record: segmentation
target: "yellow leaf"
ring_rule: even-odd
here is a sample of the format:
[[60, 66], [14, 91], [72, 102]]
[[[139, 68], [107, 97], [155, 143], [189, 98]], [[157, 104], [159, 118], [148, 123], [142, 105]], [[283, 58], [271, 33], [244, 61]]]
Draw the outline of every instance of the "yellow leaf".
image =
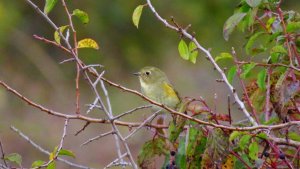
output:
[[226, 160], [225, 163], [222, 164], [221, 168], [224, 169], [233, 169], [234, 167], [234, 160], [232, 155], [229, 155]]
[[99, 44], [98, 46], [97, 42], [90, 38], [85, 38], [87, 39], [83, 39], [78, 42], [77, 48], [92, 48], [98, 50], [99, 48]]
[[136, 7], [134, 11], [132, 16], [132, 20], [135, 26], [138, 28], [139, 22], [142, 12], [144, 5], [140, 5]]
[[54, 160], [54, 153], [52, 153], [54, 152], [50, 153], [49, 158], [49, 160]]

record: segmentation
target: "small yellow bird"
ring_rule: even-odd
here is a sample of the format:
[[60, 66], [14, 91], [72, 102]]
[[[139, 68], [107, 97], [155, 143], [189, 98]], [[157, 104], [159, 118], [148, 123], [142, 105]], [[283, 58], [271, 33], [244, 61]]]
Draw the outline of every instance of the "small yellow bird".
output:
[[[138, 72], [133, 74], [138, 76], [140, 81], [141, 89], [142, 94], [155, 101], [161, 103], [166, 106], [172, 109], [176, 110], [181, 102], [181, 100], [178, 94], [171, 84], [170, 83], [165, 73], [159, 69], [155, 67], [152, 67], [148, 66], [143, 68]], [[153, 110], [157, 111], [163, 108], [156, 106], [155, 107], [154, 105]], [[166, 112], [163, 109], [162, 112]]]

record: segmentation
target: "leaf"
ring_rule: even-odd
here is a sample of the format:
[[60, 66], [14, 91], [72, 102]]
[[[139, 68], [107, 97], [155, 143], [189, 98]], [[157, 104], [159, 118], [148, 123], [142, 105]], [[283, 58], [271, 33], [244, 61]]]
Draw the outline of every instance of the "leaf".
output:
[[250, 37], [248, 41], [245, 46], [246, 53], [249, 55], [251, 54], [251, 48], [252, 48], [255, 41], [260, 35], [264, 34], [264, 32], [258, 32], [256, 33]]
[[260, 132], [260, 133], [255, 136], [262, 139], [267, 139], [267, 134], [263, 132]]
[[46, 0], [46, 2], [44, 8], [44, 12], [46, 15], [52, 11], [52, 10], [55, 6], [58, 1], [59, 0]]
[[98, 50], [99, 48], [98, 44], [94, 40], [90, 38], [85, 38], [87, 39], [83, 39], [78, 42], [77, 48], [92, 48]]
[[37, 160], [33, 162], [31, 166], [33, 168], [38, 167], [44, 164], [45, 162], [41, 160]]
[[196, 45], [192, 40], [189, 44], [189, 54], [190, 52], [189, 57], [189, 61], [190, 61], [195, 64], [196, 63], [196, 59], [198, 55], [198, 50], [196, 49], [198, 49]]
[[[60, 39], [61, 41], [61, 38], [58, 31], [56, 31], [54, 33], [54, 37], [55, 41], [59, 44], [61, 44]], [[67, 25], [59, 27], [59, 29], [58, 29], [63, 35], [64, 30], [69, 26]]]
[[74, 152], [71, 151], [66, 149], [62, 149], [60, 150], [58, 155], [62, 155], [71, 157], [75, 158], [75, 156]]
[[293, 140], [296, 141], [298, 141], [299, 143], [300, 139], [300, 135], [298, 133], [294, 132], [288, 132], [288, 137]]
[[49, 154], [49, 160], [54, 160], [55, 155], [56, 151], [55, 149], [55, 151]]
[[220, 52], [220, 56], [219, 54], [215, 59], [216, 63], [217, 62], [224, 59], [233, 59], [232, 55], [230, 53], [222, 52], [221, 54]]
[[167, 145], [166, 144], [164, 140], [165, 139], [159, 138], [154, 138], [156, 139], [152, 139], [144, 143], [138, 155], [138, 163], [141, 169], [142, 168], [148, 166], [148, 167], [154, 165], [153, 162], [154, 160], [153, 159], [156, 155], [160, 156], [161, 155], [167, 155], [168, 153]]
[[287, 50], [281, 45], [277, 45], [273, 47], [272, 47], [270, 51], [271, 55], [272, 54], [276, 53], [287, 54]]
[[251, 63], [243, 65], [243, 73], [241, 74], [241, 78], [245, 79], [246, 78], [250, 75], [250, 71], [256, 66], [256, 63], [252, 62]]
[[288, 23], [288, 24], [286, 28], [286, 31], [290, 33], [290, 32], [294, 32], [300, 29], [300, 22], [292, 22]]
[[229, 39], [229, 35], [233, 32], [234, 29], [239, 23], [246, 15], [246, 13], [244, 13], [238, 12], [240, 13], [236, 13], [227, 19], [224, 25], [223, 30], [223, 36], [226, 41], [230, 40]]
[[206, 149], [202, 156], [201, 166], [204, 166], [208, 168], [214, 168], [214, 166], [219, 165], [221, 165], [222, 161], [224, 160], [228, 157], [229, 151], [229, 140], [228, 135], [224, 133], [225, 132], [220, 129], [215, 129], [211, 131], [210, 131], [208, 135], [206, 147]]
[[257, 83], [259, 88], [265, 90], [266, 88], [266, 82], [265, 84], [266, 79], [267, 71], [268, 70], [264, 69], [260, 71], [257, 76]]
[[56, 168], [56, 164], [55, 161], [52, 161], [47, 167], [47, 169], [55, 169]]
[[245, 133], [238, 131], [233, 131], [230, 135], [229, 139], [230, 143], [232, 141], [241, 135]]
[[278, 122], [279, 121], [278, 117], [274, 116], [275, 117], [271, 117], [268, 121], [263, 122], [264, 125], [270, 125]]
[[133, 13], [132, 18], [133, 23], [138, 29], [140, 19], [144, 5], [140, 5], [136, 7]]
[[246, 3], [253, 8], [254, 8], [260, 5], [262, 0], [246, 0]]
[[232, 155], [228, 155], [225, 162], [222, 164], [221, 169], [233, 169], [234, 168], [235, 160], [234, 156]]
[[182, 40], [179, 42], [178, 49], [179, 53], [181, 57], [185, 60], [189, 60], [189, 49], [187, 45], [184, 40]]
[[252, 136], [250, 135], [246, 135], [242, 136], [239, 142], [239, 145], [242, 150], [244, 150], [245, 149], [247, 144], [249, 143], [250, 139]]
[[266, 96], [265, 95], [265, 91], [259, 88], [256, 88], [252, 93], [248, 93], [252, 95], [250, 97], [250, 101], [251, 101], [254, 108], [257, 112], [261, 112], [264, 111], [265, 105]]
[[[234, 169], [248, 169], [244, 166], [246, 165], [238, 159], [237, 159], [234, 166]], [[251, 165], [252, 166], [248, 157], [247, 154], [242, 154], [241, 156], [242, 160], [248, 164], [248, 167], [249, 165], [252, 169]]]
[[[207, 139], [199, 129], [200, 128], [194, 127], [190, 127], [189, 130], [188, 139], [186, 153], [186, 162], [187, 160], [186, 168], [197, 168], [201, 162], [202, 158], [202, 155], [205, 149]], [[194, 160], [191, 160], [192, 159]]]
[[237, 72], [237, 67], [236, 66], [232, 66], [229, 70], [227, 74], [227, 78], [230, 84], [232, 84], [234, 78]]
[[176, 165], [180, 167], [178, 168], [186, 168], [186, 159], [185, 144], [186, 146], [185, 141], [185, 139], [181, 138], [179, 141], [179, 144], [177, 153], [175, 157]]
[[249, 157], [253, 160], [257, 160], [258, 159], [258, 155], [259, 147], [257, 143], [258, 142], [252, 142], [249, 146]]
[[83, 24], [87, 24], [89, 21], [89, 17], [87, 13], [79, 9], [75, 9], [75, 11], [74, 9], [72, 15], [75, 15]]
[[21, 166], [22, 160], [21, 154], [20, 156], [18, 153], [10, 153], [12, 154], [5, 155], [4, 159], [9, 161], [12, 162], [13, 162], [19, 165], [20, 166]]
[[275, 17], [270, 17], [272, 18], [269, 18], [266, 24], [266, 28], [268, 32], [269, 33], [270, 33], [272, 29], [272, 26], [276, 19]]

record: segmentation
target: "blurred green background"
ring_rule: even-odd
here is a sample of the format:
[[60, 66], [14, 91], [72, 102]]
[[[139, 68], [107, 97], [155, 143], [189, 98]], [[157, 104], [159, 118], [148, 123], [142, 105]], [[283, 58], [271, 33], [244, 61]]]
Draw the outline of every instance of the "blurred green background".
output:
[[[210, 63], [204, 58], [201, 52], [196, 64], [185, 61], [179, 57], [177, 48], [180, 38], [177, 33], [168, 29], [157, 20], [148, 8], [144, 8], [138, 30], [132, 25], [131, 15], [136, 6], [145, 3], [145, 1], [103, 0], [78, 0], [76, 1], [67, 1], [70, 10], [78, 8], [87, 12], [90, 18], [90, 24], [83, 25], [74, 17], [74, 22], [77, 29], [78, 39], [89, 37], [97, 41], [100, 46], [100, 50], [82, 49], [79, 52], [81, 59], [88, 64], [101, 64], [105, 66], [106, 78], [130, 88], [139, 90], [138, 80], [131, 74], [145, 66], [150, 65], [158, 67], [165, 71], [174, 85], [182, 96], [198, 97], [202, 96], [211, 107], [216, 106], [219, 112], [226, 112], [226, 108], [228, 91], [224, 84], [215, 81], [219, 76]], [[73, 63], [57, 64], [68, 57], [64, 52], [57, 48], [34, 39], [33, 34], [52, 39], [54, 31], [42, 17], [23, 0], [16, 1], [6, 0], [0, 0], [0, 78], [25, 96], [46, 107], [60, 112], [71, 113], [75, 112], [75, 67]], [[59, 142], [63, 126], [63, 119], [50, 116], [45, 113], [31, 107], [2, 88], [0, 88], [0, 138], [6, 153], [16, 152], [22, 155], [24, 166], [28, 166], [36, 159], [47, 160], [47, 156], [38, 151], [10, 130], [10, 125], [14, 125], [43, 147], [51, 151]], [[197, 40], [206, 48], [211, 48], [212, 56], [217, 56], [220, 52], [229, 51], [233, 45], [239, 54], [243, 56], [243, 45], [245, 41], [241, 33], [234, 32], [229, 41], [225, 41], [222, 36], [223, 25], [227, 18], [231, 16], [239, 0], [209, 0], [154, 0], [153, 4], [159, 13], [169, 21], [172, 15], [178, 23], [183, 26], [191, 24], [190, 32], [195, 32]], [[110, 125], [92, 124], [78, 136], [73, 135], [85, 124], [80, 121], [71, 121], [64, 147], [75, 152], [76, 159], [69, 159], [85, 165], [101, 168], [116, 158], [116, 152], [113, 137], [109, 136], [83, 147], [78, 146], [89, 138], [110, 130]], [[135, 107], [146, 103], [136, 96], [108, 87], [111, 98], [114, 113], [118, 114]], [[152, 137], [152, 132], [143, 128], [138, 134], [128, 141], [135, 157], [144, 141]], [[94, 96], [87, 84], [81, 78], [81, 109], [83, 113], [87, 109], [86, 104], [92, 103]], [[60, 2], [49, 15], [58, 26], [66, 25], [68, 21]], [[121, 120], [128, 121], [140, 121], [150, 114], [150, 110], [142, 110]], [[283, 8], [299, 11], [300, 7], [299, 0], [290, 0], [284, 3]], [[90, 116], [103, 117], [102, 113], [98, 111], [93, 111]], [[33, 2], [43, 9], [44, 1], [34, 0]], [[234, 119], [240, 118], [241, 112], [235, 111]], [[124, 134], [130, 132], [128, 128], [120, 127]], [[68, 168], [62, 164], [59, 168]], [[218, 97], [215, 100], [215, 93]]]

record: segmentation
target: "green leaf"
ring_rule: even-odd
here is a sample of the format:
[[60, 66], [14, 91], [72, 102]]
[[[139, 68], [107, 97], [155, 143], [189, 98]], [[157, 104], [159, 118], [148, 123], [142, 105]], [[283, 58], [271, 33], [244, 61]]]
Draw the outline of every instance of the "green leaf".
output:
[[[246, 165], [238, 159], [237, 159], [234, 165], [234, 169], [248, 169], [244, 166]], [[248, 164], [248, 167], [249, 165], [252, 169], [251, 165], [252, 166], [247, 154], [242, 154], [241, 156], [242, 160]]]
[[62, 149], [60, 150], [58, 155], [70, 156], [71, 157], [75, 158], [75, 156], [74, 152], [71, 151], [66, 149]]
[[267, 134], [263, 132], [260, 132], [260, 133], [255, 136], [262, 139], [267, 139]]
[[270, 125], [278, 122], [279, 121], [278, 117], [273, 117], [268, 120], [268, 121], [262, 123], [265, 125]]
[[78, 48], [92, 48], [98, 50], [99, 48], [99, 44], [98, 46], [97, 42], [92, 39], [88, 38], [84, 39], [83, 39], [78, 42], [77, 47]]
[[189, 54], [190, 52], [189, 57], [189, 61], [190, 61], [195, 64], [196, 63], [196, 59], [198, 55], [198, 52], [196, 44], [192, 41], [189, 43]]
[[178, 49], [179, 53], [181, 57], [185, 60], [189, 60], [189, 49], [187, 45], [184, 40], [182, 40], [179, 42]]
[[288, 24], [286, 28], [286, 31], [290, 33], [290, 32], [294, 32], [300, 29], [300, 22], [292, 22], [288, 23]]
[[243, 132], [237, 131], [233, 131], [230, 135], [229, 139], [230, 143], [232, 141], [241, 135], [245, 133]]
[[138, 29], [140, 19], [144, 5], [140, 5], [136, 7], [133, 13], [132, 18], [133, 23]]
[[185, 139], [181, 138], [179, 141], [178, 151], [175, 157], [176, 165], [180, 167], [178, 168], [186, 168], [186, 162], [187, 164], [186, 159], [185, 146], [186, 145], [185, 140]]
[[233, 59], [233, 57], [230, 53], [222, 52], [221, 54], [220, 52], [220, 56], [219, 54], [215, 59], [216, 63], [217, 62], [224, 59]]
[[234, 78], [237, 72], [237, 67], [236, 66], [232, 66], [229, 70], [227, 74], [227, 78], [230, 84], [232, 84]]
[[258, 142], [252, 142], [249, 146], [249, 157], [253, 160], [257, 160], [258, 159], [258, 155], [259, 147], [257, 143]]
[[41, 160], [37, 160], [33, 162], [31, 166], [33, 168], [38, 167], [44, 164], [45, 164], [45, 162]]
[[[60, 39], [61, 41], [61, 38], [58, 31], [56, 31], [54, 33], [54, 37], [55, 41], [59, 44], [61, 44]], [[59, 27], [59, 29], [58, 29], [63, 35], [64, 30], [69, 26], [67, 25]]]
[[243, 65], [243, 69], [242, 67], [243, 71], [242, 75], [241, 73], [241, 78], [245, 79], [250, 75], [250, 71], [256, 66], [256, 63], [252, 62], [251, 63]]
[[153, 165], [154, 159], [156, 155], [160, 156], [161, 155], [165, 155], [169, 154], [168, 151], [167, 146], [164, 140], [165, 139], [159, 138], [154, 138], [156, 139], [152, 139], [144, 143], [144, 144], [140, 150], [139, 154], [138, 155], [138, 163], [140, 168], [147, 167], [145, 166]]
[[296, 141], [298, 141], [299, 143], [300, 139], [300, 135], [298, 133], [294, 132], [288, 132], [288, 137], [293, 140]]
[[18, 153], [10, 153], [12, 154], [5, 155], [4, 159], [9, 161], [12, 162], [13, 162], [19, 165], [20, 166], [21, 166], [22, 160], [21, 154], [20, 156]]
[[238, 12], [240, 13], [236, 13], [227, 19], [224, 25], [223, 30], [223, 36], [226, 41], [230, 40], [229, 39], [229, 35], [233, 32], [234, 29], [239, 23], [246, 15], [246, 13], [242, 13]]
[[265, 90], [266, 88], [266, 82], [265, 84], [266, 79], [267, 71], [268, 70], [264, 69], [260, 71], [257, 76], [257, 83], [259, 88]]
[[58, 1], [59, 0], [46, 0], [46, 2], [44, 8], [44, 12], [46, 15], [52, 11], [52, 10], [55, 6]]
[[245, 49], [247, 54], [250, 55], [251, 54], [251, 50], [255, 41], [258, 37], [261, 37], [259, 36], [265, 33], [263, 32], [258, 32], [256, 33], [250, 37], [247, 43], [246, 44]]
[[246, 135], [242, 136], [239, 142], [239, 145], [242, 150], [244, 150], [245, 149], [247, 144], [249, 143], [250, 139], [252, 136], [250, 135]]
[[246, 3], [253, 8], [259, 6], [260, 5], [262, 0], [246, 0]]
[[72, 16], [73, 15], [75, 15], [83, 24], [87, 24], [89, 21], [89, 17], [87, 13], [81, 10], [77, 9], [73, 10]]
[[283, 54], [287, 54], [287, 50], [281, 45], [277, 45], [277, 46], [272, 47], [270, 51], [270, 54], [279, 53]]
[[272, 26], [276, 19], [275, 17], [270, 17], [272, 18], [269, 18], [266, 24], [266, 28], [268, 32], [269, 33], [270, 33], [272, 29]]
[[56, 168], [56, 164], [55, 161], [52, 161], [47, 167], [47, 169], [55, 169]]

